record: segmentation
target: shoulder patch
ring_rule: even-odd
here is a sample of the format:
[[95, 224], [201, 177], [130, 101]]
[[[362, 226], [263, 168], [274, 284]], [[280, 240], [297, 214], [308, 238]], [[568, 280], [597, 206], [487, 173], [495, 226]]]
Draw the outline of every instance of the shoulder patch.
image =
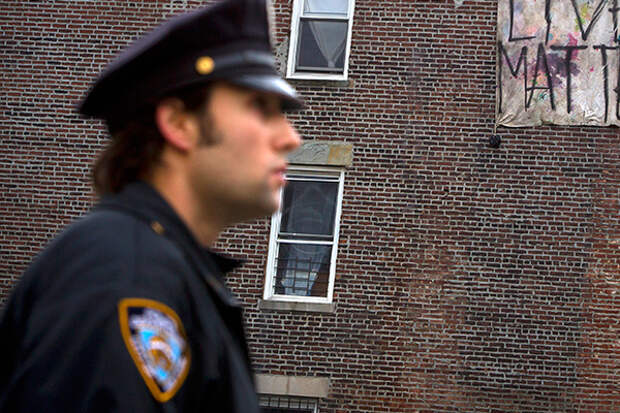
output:
[[166, 402], [174, 396], [183, 383], [189, 370], [191, 360], [191, 356], [185, 332], [181, 321], [177, 314], [169, 307], [157, 301], [139, 298], [127, 298], [119, 301], [118, 306], [121, 333], [128, 350], [147, 386], [156, 400], [160, 402]]

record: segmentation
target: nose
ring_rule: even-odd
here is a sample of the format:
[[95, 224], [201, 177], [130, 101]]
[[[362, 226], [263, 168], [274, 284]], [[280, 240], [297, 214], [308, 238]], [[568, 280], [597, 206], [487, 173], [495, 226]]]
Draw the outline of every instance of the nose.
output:
[[302, 140], [299, 134], [296, 129], [286, 117], [283, 114], [277, 126], [274, 142], [274, 145], [278, 151], [284, 152], [288, 153], [298, 148], [301, 144]]

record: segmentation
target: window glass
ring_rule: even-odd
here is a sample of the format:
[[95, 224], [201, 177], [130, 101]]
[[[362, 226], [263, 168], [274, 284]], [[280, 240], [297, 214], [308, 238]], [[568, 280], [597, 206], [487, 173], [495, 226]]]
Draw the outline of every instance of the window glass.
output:
[[281, 295], [310, 296], [322, 297], [326, 295], [329, 279], [330, 262], [332, 249], [331, 245], [318, 245], [294, 243], [281, 243], [278, 250], [276, 276], [274, 287], [275, 293]]
[[348, 0], [305, 0], [304, 5], [304, 12], [308, 13], [323, 14], [327, 14], [334, 15], [336, 14], [346, 16], [348, 12]]
[[309, 20], [303, 19], [300, 23], [301, 27], [299, 51], [297, 65], [300, 70], [304, 70], [323, 68], [334, 71], [342, 72], [344, 65], [344, 60], [347, 41], [348, 23], [345, 21], [335, 21]]
[[283, 237], [289, 234], [298, 238], [307, 235], [323, 235], [331, 237], [333, 233], [337, 202], [338, 190], [338, 182], [321, 182], [299, 181], [291, 180], [284, 189], [282, 215], [280, 229]]

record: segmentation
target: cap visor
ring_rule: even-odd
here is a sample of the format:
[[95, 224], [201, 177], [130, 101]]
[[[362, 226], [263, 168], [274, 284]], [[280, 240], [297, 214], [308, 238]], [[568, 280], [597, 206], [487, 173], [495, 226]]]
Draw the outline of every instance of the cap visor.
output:
[[281, 77], [273, 75], [243, 75], [226, 80], [236, 85], [252, 89], [275, 94], [282, 99], [282, 106], [284, 110], [289, 111], [302, 109], [304, 106], [303, 102], [293, 87]]

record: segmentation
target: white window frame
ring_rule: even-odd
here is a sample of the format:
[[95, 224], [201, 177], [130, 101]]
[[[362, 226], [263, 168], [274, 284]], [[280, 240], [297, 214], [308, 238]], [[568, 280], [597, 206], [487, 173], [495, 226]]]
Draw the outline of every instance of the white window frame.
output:
[[[348, 73], [350, 52], [352, 39], [352, 34], [354, 7], [355, 0], [349, 0], [349, 7], [347, 16], [310, 13], [304, 13], [303, 8], [304, 4], [304, 0], [294, 0], [291, 22], [291, 31], [289, 45], [287, 72], [286, 76], [290, 79], [321, 80], [331, 80], [340, 81], [348, 79]], [[296, 72], [295, 67], [300, 34], [300, 22], [302, 17], [318, 19], [340, 20], [348, 22], [347, 41], [345, 52], [343, 74], [332, 73], [310, 72], [304, 71], [300, 72]]]
[[[333, 294], [336, 270], [336, 261], [338, 249], [340, 224], [344, 186], [344, 168], [338, 168], [318, 167], [312, 166], [290, 166], [287, 175], [303, 174], [318, 177], [324, 176], [332, 178], [337, 178], [339, 183], [335, 216], [333, 240], [328, 244], [323, 241], [299, 241], [299, 243], [311, 244], [314, 243], [328, 245], [332, 245], [328, 288], [326, 297], [317, 297], [274, 294], [274, 284], [276, 273], [276, 260], [279, 248], [279, 241], [278, 236], [280, 228], [281, 216], [281, 208], [272, 216], [264, 291], [263, 300], [294, 302], [315, 303], [331, 304], [333, 300]], [[281, 207], [283, 204], [283, 188], [280, 192]], [[296, 243], [288, 240], [287, 243]]]

